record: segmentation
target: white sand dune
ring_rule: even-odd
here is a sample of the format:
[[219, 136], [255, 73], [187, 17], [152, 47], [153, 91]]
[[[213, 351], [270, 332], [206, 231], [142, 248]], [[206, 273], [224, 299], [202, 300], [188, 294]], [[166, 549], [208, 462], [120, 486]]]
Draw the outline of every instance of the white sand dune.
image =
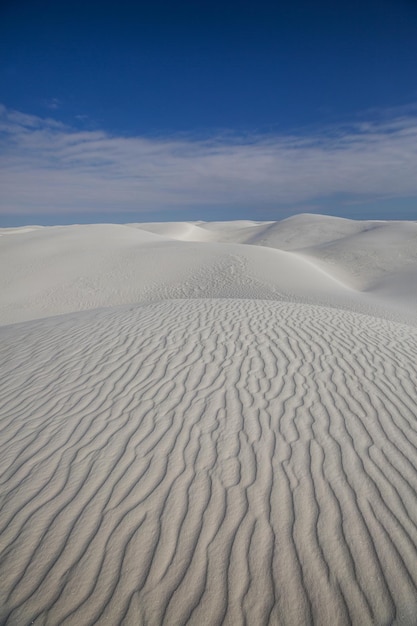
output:
[[416, 282], [415, 223], [361, 223], [320, 216], [299, 216], [279, 223], [231, 222], [224, 224], [102, 225], [6, 230], [0, 238], [0, 286], [2, 290], [0, 353], [0, 623], [9, 625], [166, 624], [330, 626], [415, 625], [417, 613], [417, 325], [412, 306]]
[[405, 307], [411, 313], [417, 310], [417, 291], [416, 287], [417, 265], [417, 222], [358, 221], [328, 216], [301, 214], [281, 221], [269, 222], [235, 222], [224, 223], [172, 224], [149, 224], [136, 226], [149, 231], [184, 241], [215, 241], [225, 243], [243, 243], [296, 253], [348, 287], [374, 295], [374, 305], [391, 304]]
[[300, 297], [321, 294], [333, 297], [338, 292], [345, 293], [346, 287], [325, 270], [315, 267], [310, 261], [288, 252], [232, 243], [205, 242], [201, 243], [180, 241], [140, 229], [116, 225], [93, 225], [49, 228], [2, 238], [0, 249], [0, 284], [2, 295], [0, 322], [7, 323], [98, 307], [175, 298], [224, 297], [280, 299], [291, 294]]
[[325, 216], [302, 215], [279, 222], [174, 223], [119, 225], [110, 224], [23, 229], [1, 229], [0, 235], [11, 231], [8, 236], [0, 237], [0, 323], [5, 324], [93, 308], [180, 298], [222, 297], [277, 300], [288, 299], [328, 306], [337, 306], [391, 318], [396, 321], [417, 322], [416, 291], [407, 287], [417, 273], [417, 222], [358, 222]]

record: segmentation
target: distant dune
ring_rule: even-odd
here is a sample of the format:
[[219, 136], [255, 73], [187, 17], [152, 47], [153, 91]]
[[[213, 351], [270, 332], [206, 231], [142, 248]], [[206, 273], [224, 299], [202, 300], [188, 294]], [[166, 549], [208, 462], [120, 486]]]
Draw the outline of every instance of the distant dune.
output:
[[413, 222], [362, 222], [315, 215], [301, 215], [278, 222], [157, 223], [0, 229], [0, 623], [10, 625], [173, 624], [320, 626], [417, 625], [417, 224]]

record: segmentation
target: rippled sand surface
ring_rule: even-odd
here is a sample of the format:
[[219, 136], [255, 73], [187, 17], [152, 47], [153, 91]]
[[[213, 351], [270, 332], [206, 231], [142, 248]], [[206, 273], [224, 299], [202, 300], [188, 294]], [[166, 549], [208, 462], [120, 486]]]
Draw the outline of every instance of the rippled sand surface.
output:
[[[365, 315], [363, 301], [323, 273], [315, 286], [320, 305], [301, 300], [302, 274], [294, 297], [253, 273], [245, 283], [243, 266], [231, 262], [222, 280], [223, 258], [206, 273], [200, 268], [193, 276], [177, 273], [177, 284], [192, 291], [208, 275], [212, 280], [203, 297], [175, 298], [174, 282], [148, 285], [156, 299], [114, 306], [48, 316], [0, 326], [0, 623], [9, 625], [172, 624], [335, 625], [416, 624], [417, 606], [417, 327], [406, 317], [400, 322], [393, 306]], [[246, 297], [226, 297], [236, 288], [246, 288]], [[222, 297], [209, 295], [213, 285], [224, 290]], [[30, 298], [25, 290], [26, 312], [30, 310]], [[291, 264], [292, 273], [305, 266]]]

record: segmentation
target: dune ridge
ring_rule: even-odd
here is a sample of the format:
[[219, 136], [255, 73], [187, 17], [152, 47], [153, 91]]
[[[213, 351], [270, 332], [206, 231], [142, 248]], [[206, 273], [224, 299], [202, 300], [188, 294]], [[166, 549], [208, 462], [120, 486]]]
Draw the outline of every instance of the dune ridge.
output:
[[3, 404], [1, 428], [0, 600], [2, 624], [73, 624], [414, 624], [417, 611], [417, 506], [416, 497], [417, 333], [411, 327], [345, 311], [288, 302], [222, 299], [164, 301], [144, 306], [86, 312], [3, 327], [0, 387]]
[[417, 324], [417, 222], [366, 222], [316, 215], [300, 215], [277, 222], [219, 222], [132, 224], [124, 225], [106, 224], [0, 229], [0, 325], [88, 309], [181, 298], [238, 298], [278, 300], [286, 299], [327, 306], [335, 306], [402, 322]]

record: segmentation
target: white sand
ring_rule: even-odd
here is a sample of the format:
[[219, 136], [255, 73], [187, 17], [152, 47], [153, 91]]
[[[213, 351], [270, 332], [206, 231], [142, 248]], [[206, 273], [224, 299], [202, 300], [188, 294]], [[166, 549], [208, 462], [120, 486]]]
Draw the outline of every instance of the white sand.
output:
[[0, 623], [10, 625], [165, 624], [332, 625], [417, 624], [417, 224], [413, 222], [358, 222], [322, 216], [300, 215], [281, 222], [254, 222], [100, 225], [0, 230]]

